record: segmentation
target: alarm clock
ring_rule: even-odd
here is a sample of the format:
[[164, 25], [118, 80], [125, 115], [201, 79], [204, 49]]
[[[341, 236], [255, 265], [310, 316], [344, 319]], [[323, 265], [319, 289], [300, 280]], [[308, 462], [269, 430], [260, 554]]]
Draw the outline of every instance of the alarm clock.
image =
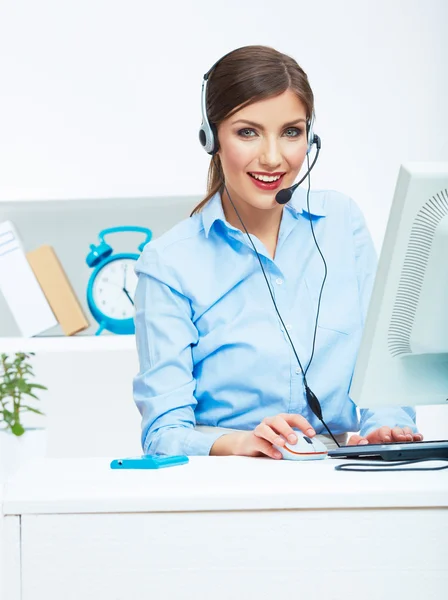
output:
[[134, 297], [138, 278], [133, 270], [140, 255], [136, 253], [127, 253], [113, 254], [113, 248], [105, 242], [104, 237], [110, 234], [124, 232], [138, 232], [146, 234], [146, 239], [137, 247], [140, 253], [152, 237], [152, 231], [146, 228], [135, 226], [120, 226], [102, 230], [99, 234], [99, 245], [90, 244], [90, 251], [86, 258], [87, 265], [95, 268], [89, 279], [87, 290], [87, 304], [94, 318], [99, 324], [99, 328], [95, 334], [99, 336], [104, 329], [116, 334], [135, 334], [134, 315]]

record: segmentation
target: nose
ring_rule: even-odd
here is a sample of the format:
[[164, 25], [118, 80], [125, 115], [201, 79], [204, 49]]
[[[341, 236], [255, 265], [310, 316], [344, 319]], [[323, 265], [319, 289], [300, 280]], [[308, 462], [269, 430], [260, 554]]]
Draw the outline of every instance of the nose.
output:
[[263, 143], [261, 151], [260, 159], [260, 163], [267, 167], [271, 170], [280, 166], [282, 162], [282, 156], [279, 142], [277, 138], [270, 138], [266, 137]]

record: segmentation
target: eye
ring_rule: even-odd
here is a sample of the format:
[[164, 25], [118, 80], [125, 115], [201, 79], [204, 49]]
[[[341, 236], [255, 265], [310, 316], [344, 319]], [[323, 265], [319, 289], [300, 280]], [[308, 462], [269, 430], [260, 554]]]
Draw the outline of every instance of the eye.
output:
[[286, 137], [299, 137], [303, 132], [304, 131], [299, 128], [291, 127], [292, 128], [287, 128], [285, 131]]
[[249, 137], [254, 137], [254, 136], [250, 134], [254, 134], [255, 136], [255, 132], [253, 129], [249, 128], [245, 128], [238, 131], [238, 135], [242, 137], [248, 138]]

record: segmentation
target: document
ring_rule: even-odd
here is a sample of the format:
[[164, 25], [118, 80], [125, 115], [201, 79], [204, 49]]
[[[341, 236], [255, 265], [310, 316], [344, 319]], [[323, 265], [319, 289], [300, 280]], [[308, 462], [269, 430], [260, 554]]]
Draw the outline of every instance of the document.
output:
[[32, 337], [57, 325], [58, 323], [28, 262], [23, 246], [11, 221], [0, 222], [0, 291], [3, 295], [20, 330], [23, 337]]

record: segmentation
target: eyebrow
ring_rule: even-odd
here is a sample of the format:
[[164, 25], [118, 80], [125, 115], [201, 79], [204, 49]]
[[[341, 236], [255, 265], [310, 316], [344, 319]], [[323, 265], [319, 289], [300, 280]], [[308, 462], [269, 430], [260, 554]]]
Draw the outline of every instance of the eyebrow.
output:
[[[240, 119], [233, 122], [232, 125], [234, 125], [238, 123], [244, 123], [263, 130], [263, 126], [254, 122], [247, 120], [243, 119]], [[301, 122], [306, 123], [306, 119], [302, 118], [299, 118], [294, 121], [286, 123], [282, 126], [284, 128], [292, 126], [297, 124]]]

